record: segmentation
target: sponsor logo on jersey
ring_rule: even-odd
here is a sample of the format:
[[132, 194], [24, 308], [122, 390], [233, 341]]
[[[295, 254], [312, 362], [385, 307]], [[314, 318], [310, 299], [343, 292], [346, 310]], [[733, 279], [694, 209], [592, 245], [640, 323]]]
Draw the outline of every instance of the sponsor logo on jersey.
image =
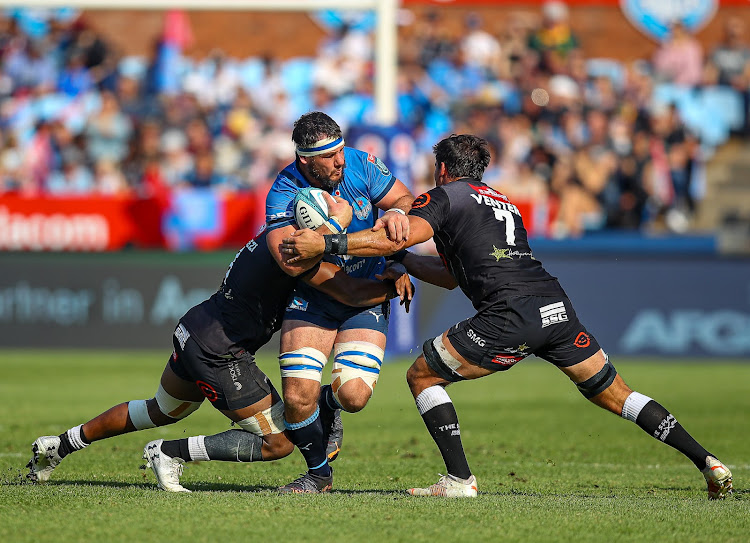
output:
[[417, 197], [412, 204], [412, 209], [416, 209], [424, 207], [429, 204], [431, 198], [428, 193], [424, 193]]
[[366, 261], [361, 259], [356, 262], [355, 263], [350, 265], [346, 265], [346, 273], [349, 274], [353, 273], [353, 272], [357, 271], [363, 267]]
[[589, 335], [584, 332], [580, 332], [577, 336], [574, 342], [574, 345], [579, 348], [584, 348], [589, 347], [591, 343]]
[[368, 156], [367, 161], [375, 165], [381, 173], [382, 175], [390, 177], [391, 173], [385, 164], [377, 157], [369, 153]]
[[542, 328], [569, 321], [563, 301], [551, 304], [547, 305], [539, 309], [542, 324]]
[[289, 305], [286, 310], [288, 311], [295, 310], [303, 311], [307, 311], [308, 305], [307, 301], [297, 296], [295, 296]]
[[174, 334], [180, 346], [180, 350], [184, 350], [186, 343], [190, 336], [190, 334], [183, 324], [181, 322], [175, 330]]
[[483, 347], [486, 345], [486, 341], [475, 333], [470, 327], [467, 331], [467, 335], [472, 341], [478, 345], [478, 346]]
[[486, 205], [496, 209], [506, 210], [516, 215], [521, 216], [520, 212], [516, 206], [510, 203], [508, 198], [488, 187], [479, 187], [469, 184], [478, 194], [470, 194], [471, 198], [481, 205]]
[[504, 195], [491, 188], [487, 186], [481, 187], [470, 184], [468, 185], [473, 189], [479, 194], [486, 197], [503, 201], [509, 203], [508, 198]]
[[[266, 221], [269, 222], [277, 219], [288, 218], [293, 218], [295, 214], [291, 211], [285, 211], [283, 212], [276, 213], [274, 214], [270, 214], [266, 215]], [[263, 231], [261, 229], [261, 231], [259, 233]]]
[[369, 216], [372, 211], [372, 205], [370, 201], [362, 198], [357, 198], [354, 202], [354, 213], [359, 220], [365, 220]]
[[498, 262], [502, 259], [512, 259], [512, 256], [509, 254], [510, 250], [509, 248], [499, 249], [493, 244], [493, 252], [489, 255], [495, 257]]
[[527, 256], [534, 260], [533, 252], [523, 252], [515, 250], [511, 250], [510, 248], [498, 249], [493, 243], [493, 252], [488, 255], [495, 257], [497, 262], [503, 259], [514, 259], [514, 257], [523, 257]]

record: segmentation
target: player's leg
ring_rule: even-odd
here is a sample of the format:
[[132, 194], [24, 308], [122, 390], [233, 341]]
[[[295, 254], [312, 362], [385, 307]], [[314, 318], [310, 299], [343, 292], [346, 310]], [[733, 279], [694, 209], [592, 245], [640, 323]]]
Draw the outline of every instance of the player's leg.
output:
[[134, 400], [116, 405], [85, 423], [73, 427], [58, 436], [40, 436], [32, 445], [32, 458], [27, 465], [30, 471], [27, 477], [36, 482], [47, 481], [55, 467], [68, 455], [84, 448], [93, 442], [139, 430], [172, 424], [194, 412], [202, 404], [203, 396], [196, 384], [175, 373], [176, 365], [173, 355], [163, 371], [158, 389], [154, 397], [148, 400]]
[[330, 463], [339, 455], [343, 441], [343, 425], [340, 414], [342, 410], [353, 413], [363, 409], [371, 397], [378, 379], [383, 360], [389, 321], [389, 304], [381, 305], [363, 310], [352, 311], [348, 309], [343, 321], [339, 326], [334, 346], [334, 359], [330, 385], [322, 386], [320, 400], [320, 417], [323, 424], [327, 455]]
[[446, 466], [447, 475], [442, 477], [437, 483], [426, 488], [414, 488], [407, 490], [410, 494], [420, 496], [473, 497], [477, 495], [477, 482], [468, 464], [462, 444], [458, 417], [450, 397], [445, 389], [450, 383], [484, 377], [495, 372], [471, 363], [454, 348], [447, 332], [424, 343], [423, 352], [407, 371], [407, 382], [414, 397], [417, 408], [430, 434], [440, 451]]
[[[708, 484], [708, 495], [710, 499], [722, 498], [732, 492], [732, 474], [713, 454], [708, 451], [689, 434], [666, 408], [653, 399], [629, 388], [594, 339], [583, 329], [574, 335], [578, 340], [578, 345], [572, 342], [553, 351], [554, 362], [572, 381], [583, 395], [593, 403], [636, 424], [648, 434], [679, 451], [692, 461], [703, 474]], [[588, 347], [594, 348], [595, 352], [583, 360], [575, 363], [576, 349], [585, 344]]]
[[331, 489], [332, 481], [332, 472], [328, 462], [319, 405], [321, 376], [336, 335], [336, 329], [327, 328], [304, 320], [285, 320], [282, 326], [280, 364], [282, 380], [282, 388], [285, 408], [284, 413], [287, 435], [292, 443], [297, 446], [305, 459], [309, 471], [303, 476], [279, 489], [282, 493], [298, 493], [323, 492]]
[[200, 435], [172, 441], [156, 440], [149, 442], [144, 449], [144, 458], [156, 476], [160, 489], [176, 492], [188, 491], [178, 483], [184, 462], [217, 460], [240, 462], [264, 461], [278, 459], [291, 453], [293, 446], [284, 434], [283, 411], [284, 407], [280, 397], [265, 374], [258, 368], [253, 356], [249, 354], [236, 358], [223, 358], [202, 351], [196, 343], [188, 340], [181, 358], [189, 365], [190, 373], [212, 405], [240, 427], [209, 436]]

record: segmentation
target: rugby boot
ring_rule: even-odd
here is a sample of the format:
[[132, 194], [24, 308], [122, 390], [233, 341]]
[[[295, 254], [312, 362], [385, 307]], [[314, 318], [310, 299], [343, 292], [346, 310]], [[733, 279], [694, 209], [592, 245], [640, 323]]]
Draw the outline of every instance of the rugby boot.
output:
[[343, 440], [343, 435], [344, 429], [341, 417], [341, 409], [337, 409], [332, 412], [327, 409], [320, 409], [320, 416], [324, 434], [324, 441], [327, 443], [326, 448], [326, 454], [329, 463], [334, 461], [340, 453]]
[[164, 454], [161, 450], [161, 446], [164, 440], [159, 439], [147, 443], [144, 448], [143, 459], [147, 460], [146, 468], [151, 468], [155, 475], [157, 480], [158, 487], [169, 492], [192, 492], [180, 485], [179, 479], [183, 472], [183, 460], [178, 458], [173, 458]]
[[477, 482], [474, 474], [468, 479], [464, 480], [451, 475], [441, 475], [438, 482], [426, 488], [411, 488], [406, 491], [413, 496], [429, 496], [452, 497], [458, 498], [461, 497], [477, 497]]
[[332, 490], [333, 473], [326, 477], [318, 476], [308, 472], [297, 479], [283, 486], [278, 489], [279, 493], [283, 494], [302, 493], [323, 493]]
[[723, 499], [733, 492], [732, 479], [731, 471], [717, 459], [711, 455], [706, 458], [706, 467], [702, 471], [707, 483], [708, 500]]
[[58, 453], [61, 440], [58, 436], [41, 436], [35, 440], [32, 446], [32, 450], [33, 456], [26, 466], [30, 470], [26, 477], [35, 483], [47, 482], [52, 472], [62, 460]]

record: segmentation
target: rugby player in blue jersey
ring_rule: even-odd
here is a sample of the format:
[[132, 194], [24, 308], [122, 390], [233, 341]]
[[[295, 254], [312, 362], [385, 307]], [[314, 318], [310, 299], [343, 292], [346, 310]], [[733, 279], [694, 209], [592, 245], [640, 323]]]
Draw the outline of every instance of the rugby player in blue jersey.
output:
[[[284, 432], [282, 401], [268, 378], [256, 365], [254, 355], [257, 349], [266, 344], [280, 327], [289, 297], [298, 281], [310, 284], [343, 303], [367, 308], [409, 290], [408, 275], [389, 269], [381, 278], [394, 280], [393, 284], [349, 277], [339, 266], [325, 262], [316, 263], [296, 278], [282, 272], [267, 248], [267, 232], [265, 228], [239, 251], [230, 265], [218, 290], [207, 300], [190, 309], [180, 320], [172, 338], [174, 350], [163, 372], [156, 394], [150, 400], [137, 400], [121, 403], [83, 424], [78, 425], [57, 436], [40, 436], [33, 444], [28, 477], [35, 482], [44, 482], [67, 455], [84, 448], [93, 442], [130, 432], [172, 424], [190, 415], [206, 399], [240, 428], [209, 436], [197, 436], [173, 441], [153, 440], [144, 447], [144, 458], [155, 473], [159, 487], [171, 492], [190, 492], [179, 483], [183, 462], [215, 460], [250, 462], [274, 460], [289, 455], [294, 448]], [[343, 225], [349, 225], [351, 210], [345, 205], [337, 216]]]
[[403, 244], [388, 239], [380, 233], [364, 232], [322, 236], [311, 230], [301, 230], [283, 242], [282, 251], [293, 261], [322, 254], [389, 255], [402, 248], [434, 238], [440, 257], [425, 257], [406, 252], [400, 256], [412, 276], [448, 288], [460, 287], [478, 313], [423, 344], [423, 351], [407, 372], [407, 380], [422, 419], [441, 453], [448, 473], [436, 483], [425, 488], [411, 488], [408, 493], [418, 496], [476, 497], [478, 485], [465, 457], [457, 414], [445, 388], [452, 383], [480, 378], [505, 371], [533, 353], [559, 368], [592, 403], [638, 425], [645, 432], [682, 453], [701, 471], [707, 483], [708, 499], [721, 499], [732, 492], [732, 472], [691, 436], [668, 410], [655, 400], [629, 388], [592, 335], [578, 319], [572, 305], [556, 278], [550, 275], [532, 254], [520, 211], [506, 197], [482, 182], [482, 176], [491, 159], [486, 140], [472, 135], [452, 135], [435, 145], [435, 188], [417, 197], [408, 216], [411, 222], [409, 239]]
[[[328, 461], [338, 454], [338, 443], [328, 444], [337, 411], [357, 412], [367, 404], [377, 381], [383, 359], [388, 325], [388, 304], [378, 304], [364, 310], [350, 308], [326, 294], [299, 283], [287, 311], [282, 328], [280, 363], [287, 434], [304, 455], [308, 471], [296, 480], [280, 488], [281, 493], [315, 493], [331, 490], [333, 477]], [[379, 158], [346, 146], [339, 125], [323, 112], [311, 112], [300, 117], [295, 123], [292, 135], [296, 148], [296, 159], [279, 173], [268, 194], [266, 204], [269, 249], [286, 272], [294, 276], [306, 272], [315, 260], [301, 261], [291, 266], [282, 265], [281, 241], [297, 229], [293, 208], [295, 195], [303, 187], [317, 187], [350, 204], [354, 214], [348, 232], [383, 229], [398, 243], [409, 236], [409, 221], [405, 215], [414, 199], [407, 187], [392, 174]], [[372, 278], [385, 268], [384, 257], [361, 258], [344, 256], [330, 257], [352, 277]], [[334, 355], [331, 384], [321, 388], [322, 371], [332, 350]], [[333, 220], [331, 228], [341, 231]], [[378, 219], [378, 209], [386, 212]]]

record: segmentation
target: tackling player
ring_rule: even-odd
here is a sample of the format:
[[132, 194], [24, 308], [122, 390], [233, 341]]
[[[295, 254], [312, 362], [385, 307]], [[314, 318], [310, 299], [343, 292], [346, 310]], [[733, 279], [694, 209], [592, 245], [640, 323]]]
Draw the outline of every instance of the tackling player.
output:
[[474, 497], [477, 493], [477, 483], [464, 454], [457, 415], [445, 388], [454, 382], [479, 378], [509, 369], [532, 353], [554, 364], [570, 378], [584, 397], [601, 407], [637, 424], [642, 430], [686, 455], [705, 476], [709, 499], [723, 498], [732, 491], [732, 476], [729, 469], [691, 437], [670, 412], [652, 398], [629, 389], [595, 339], [579, 321], [569, 299], [557, 281], [532, 254], [519, 210], [505, 197], [480, 181], [491, 157], [485, 140], [472, 135], [453, 135], [434, 146], [436, 187], [416, 199], [410, 212], [410, 236], [404, 244], [389, 240], [382, 233], [362, 232], [352, 235], [321, 235], [310, 230], [301, 230], [285, 241], [281, 251], [292, 256], [290, 262], [320, 254], [386, 255], [433, 237], [445, 267], [407, 252], [402, 260], [413, 276], [451, 289], [459, 285], [478, 313], [424, 344], [422, 353], [408, 370], [407, 380], [419, 411], [446, 464], [448, 474], [429, 487], [409, 489], [411, 495], [426, 496]]
[[[283, 404], [272, 384], [255, 363], [254, 354], [279, 329], [290, 294], [298, 282], [296, 278], [282, 272], [268, 250], [267, 233], [265, 228], [239, 251], [230, 265], [219, 289], [207, 300], [189, 310], [180, 320], [173, 336], [174, 351], [164, 370], [156, 395], [148, 400], [136, 400], [119, 404], [84, 424], [76, 426], [57, 436], [41, 436], [33, 444], [28, 477], [35, 482], [44, 482], [67, 455], [88, 446], [92, 442], [134, 431], [172, 424], [186, 417], [199, 408], [204, 398], [241, 428], [210, 436], [198, 436], [167, 443], [160, 439], [148, 443], [144, 449], [144, 457], [154, 472], [160, 487], [168, 491], [189, 492], [178, 483], [183, 461], [220, 460], [249, 462], [274, 460], [289, 455], [294, 448], [284, 432]], [[343, 303], [366, 308], [409, 291], [408, 275], [390, 269], [377, 277], [391, 279], [390, 283], [349, 277], [341, 268], [330, 263], [317, 262], [298, 278]], [[349, 225], [351, 210], [347, 204], [342, 206], [331, 200], [332, 211], [343, 224]]]
[[[377, 305], [363, 310], [349, 308], [327, 294], [299, 283], [287, 311], [282, 328], [280, 362], [286, 426], [290, 440], [300, 448], [309, 470], [302, 477], [280, 488], [281, 493], [314, 493], [329, 490], [333, 483], [324, 431], [338, 411], [357, 412], [367, 404], [377, 381], [383, 359], [388, 325], [388, 304]], [[293, 205], [295, 196], [300, 188], [311, 186], [325, 190], [350, 202], [355, 214], [348, 231], [385, 229], [394, 240], [408, 237], [409, 221], [405, 215], [415, 197], [377, 157], [345, 146], [341, 130], [335, 121], [322, 112], [310, 112], [295, 121], [292, 137], [296, 147], [296, 160], [279, 173], [268, 194], [266, 205], [269, 247], [282, 268], [291, 275], [303, 274], [313, 261], [300, 261], [291, 266], [284, 266], [279, 248], [283, 239], [296, 230]], [[332, 258], [353, 277], [372, 278], [384, 268], [385, 260], [381, 257], [368, 258], [340, 256]], [[334, 354], [331, 385], [321, 388], [321, 374], [332, 349]], [[387, 211], [379, 220], [376, 208]], [[334, 221], [331, 227], [341, 232]]]

